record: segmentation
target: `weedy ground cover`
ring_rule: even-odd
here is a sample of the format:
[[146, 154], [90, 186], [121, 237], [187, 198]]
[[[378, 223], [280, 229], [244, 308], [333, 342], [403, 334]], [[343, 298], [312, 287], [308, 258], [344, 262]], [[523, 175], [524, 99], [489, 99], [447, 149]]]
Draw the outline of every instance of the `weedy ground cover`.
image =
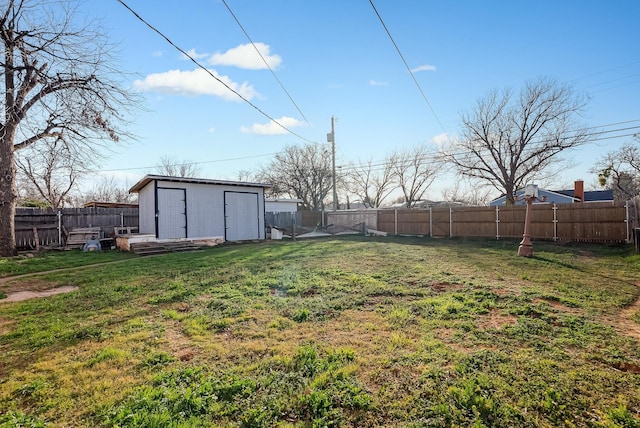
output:
[[[536, 242], [533, 259], [516, 257], [517, 242], [350, 237], [296, 242], [270, 242], [222, 246], [198, 252], [129, 258], [122, 262], [16, 279], [0, 285], [0, 293], [11, 287], [78, 286], [73, 293], [15, 303], [0, 303], [0, 426], [198, 427], [203, 426], [285, 427], [328, 426], [459, 426], [515, 427], [562, 426], [640, 427], [640, 313], [639, 298], [640, 258], [627, 247], [561, 246]], [[60, 264], [81, 265], [88, 253], [59, 254]], [[25, 261], [5, 260], [5, 272], [13, 272], [11, 265]]]

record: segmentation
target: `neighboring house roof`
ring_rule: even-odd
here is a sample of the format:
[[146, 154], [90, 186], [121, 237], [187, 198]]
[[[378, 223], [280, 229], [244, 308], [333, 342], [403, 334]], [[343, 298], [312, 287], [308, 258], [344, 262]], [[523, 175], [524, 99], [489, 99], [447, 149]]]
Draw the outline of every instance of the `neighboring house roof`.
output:
[[[599, 191], [584, 191], [584, 202], [608, 202], [613, 201], [614, 197], [613, 194], [613, 190], [603, 190]], [[563, 194], [573, 197], [574, 195], [574, 190], [573, 189], [569, 190], [563, 190], [557, 192]]]
[[[579, 198], [574, 197], [574, 189], [568, 190], [553, 191], [542, 189], [538, 189], [538, 196], [539, 200], [533, 203], [569, 203], [580, 202]], [[609, 202], [613, 201], [613, 190], [605, 190], [601, 191], [584, 191], [584, 202]], [[521, 189], [516, 192], [516, 205], [524, 205], [526, 202], [524, 198], [524, 189]], [[504, 195], [491, 201], [489, 206], [501, 206], [506, 204], [506, 196]], [[543, 197], [546, 198], [544, 202], [540, 201]]]
[[173, 182], [190, 183], [201, 184], [220, 185], [233, 186], [252, 187], [271, 188], [273, 185], [262, 183], [257, 183], [234, 181], [211, 179], [190, 178], [155, 175], [146, 175], [129, 190], [129, 193], [137, 193], [148, 184], [153, 181], [164, 181]]

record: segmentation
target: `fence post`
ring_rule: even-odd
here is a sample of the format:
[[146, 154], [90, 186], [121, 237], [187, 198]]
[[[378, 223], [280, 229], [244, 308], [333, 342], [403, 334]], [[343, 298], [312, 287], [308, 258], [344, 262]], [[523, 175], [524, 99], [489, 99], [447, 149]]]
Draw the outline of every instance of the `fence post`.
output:
[[57, 214], [58, 218], [58, 246], [62, 246], [62, 214], [60, 210], [59, 209]]
[[625, 220], [626, 224], [627, 234], [627, 243], [630, 243], [631, 241], [630, 219], [629, 214], [629, 201], [627, 200], [625, 204], [626, 216]]
[[432, 239], [433, 235], [433, 229], [432, 231], [433, 223], [432, 208], [430, 205], [429, 210], [429, 235]]
[[123, 227], [124, 227], [124, 214], [121, 210], [120, 215], [120, 226]]
[[398, 211], [397, 209], [398, 208], [394, 209], [394, 225], [395, 235], [398, 235]]
[[557, 222], [558, 224], [557, 215], [557, 208], [558, 210], [556, 203], [554, 203], [553, 206], [553, 231], [554, 229], [553, 240], [554, 242], [558, 240], [557, 231]]
[[39, 239], [38, 230], [36, 226], [33, 227], [34, 242], [35, 246], [35, 250], [38, 251], [40, 250], [39, 245]]
[[500, 221], [499, 216], [499, 208], [496, 204], [496, 221], [495, 219], [496, 225], [496, 240], [499, 240], [500, 237], [499, 232], [499, 225]]
[[449, 208], [450, 220], [450, 238], [454, 237], [453, 236], [453, 224], [452, 211], [452, 207]]

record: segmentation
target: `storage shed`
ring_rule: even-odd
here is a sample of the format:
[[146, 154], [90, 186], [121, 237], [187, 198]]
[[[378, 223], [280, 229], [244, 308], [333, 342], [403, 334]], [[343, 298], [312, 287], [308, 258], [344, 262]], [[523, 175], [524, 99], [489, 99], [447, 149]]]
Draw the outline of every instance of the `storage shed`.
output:
[[147, 175], [130, 189], [130, 193], [137, 193], [139, 205], [139, 234], [154, 235], [156, 239], [223, 239], [227, 241], [235, 241], [265, 239], [265, 230], [264, 211], [265, 205], [264, 190], [272, 186], [267, 184], [153, 175]]

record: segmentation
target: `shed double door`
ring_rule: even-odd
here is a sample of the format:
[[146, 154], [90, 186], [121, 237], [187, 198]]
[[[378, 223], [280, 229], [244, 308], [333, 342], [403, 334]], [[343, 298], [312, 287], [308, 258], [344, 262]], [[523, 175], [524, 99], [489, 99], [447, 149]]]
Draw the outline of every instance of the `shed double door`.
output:
[[258, 193], [228, 192], [224, 192], [225, 208], [225, 240], [230, 241], [236, 241], [260, 239], [260, 222], [258, 198]]

